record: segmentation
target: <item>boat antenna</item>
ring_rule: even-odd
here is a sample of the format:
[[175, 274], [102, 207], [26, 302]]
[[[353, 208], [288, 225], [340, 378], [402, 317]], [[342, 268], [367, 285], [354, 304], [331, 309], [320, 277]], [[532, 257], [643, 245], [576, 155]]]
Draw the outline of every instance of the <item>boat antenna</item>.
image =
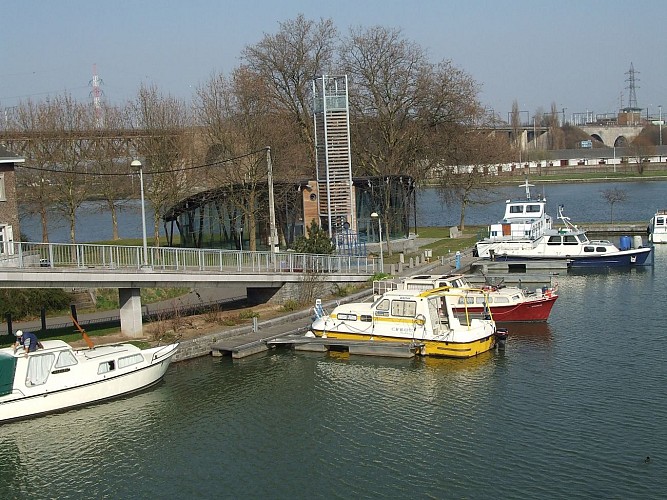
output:
[[535, 186], [533, 185], [528, 183], [528, 179], [526, 178], [525, 182], [521, 185], [518, 187], [525, 187], [526, 195], [526, 199], [529, 200], [531, 199], [530, 190], [529, 188]]
[[570, 221], [570, 218], [563, 215], [564, 206], [562, 203], [558, 208], [558, 219], [562, 220], [565, 226], [570, 229], [576, 229], [576, 226], [572, 225], [569, 221]]

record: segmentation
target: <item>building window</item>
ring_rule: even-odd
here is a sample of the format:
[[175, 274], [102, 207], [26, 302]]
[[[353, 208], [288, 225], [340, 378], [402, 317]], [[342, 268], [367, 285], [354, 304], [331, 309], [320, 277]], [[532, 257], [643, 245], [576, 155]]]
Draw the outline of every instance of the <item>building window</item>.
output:
[[6, 201], [6, 199], [5, 184], [4, 173], [0, 173], [0, 201]]

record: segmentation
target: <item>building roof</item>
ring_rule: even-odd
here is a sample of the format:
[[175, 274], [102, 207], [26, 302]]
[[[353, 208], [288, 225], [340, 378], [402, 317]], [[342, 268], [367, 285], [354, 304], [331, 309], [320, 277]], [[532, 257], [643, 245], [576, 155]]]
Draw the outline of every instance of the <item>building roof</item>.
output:
[[9, 151], [4, 147], [0, 144], [0, 163], [25, 163], [25, 158], [15, 154]]

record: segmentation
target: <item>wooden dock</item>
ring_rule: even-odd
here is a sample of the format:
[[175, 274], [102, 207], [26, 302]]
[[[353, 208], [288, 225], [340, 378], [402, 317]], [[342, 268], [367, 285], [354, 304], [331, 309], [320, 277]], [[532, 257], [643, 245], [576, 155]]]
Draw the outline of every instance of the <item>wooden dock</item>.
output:
[[478, 285], [494, 285], [501, 284], [516, 286], [523, 286], [527, 285], [542, 286], [551, 284], [555, 276], [567, 274], [568, 268], [568, 262], [563, 260], [519, 261], [491, 261], [484, 258], [470, 263], [470, 273], [465, 275], [469, 282]]
[[290, 346], [296, 350], [304, 351], [327, 352], [331, 350], [344, 351], [357, 355], [409, 358], [413, 357], [420, 351], [424, 344], [417, 342], [369, 341], [360, 341], [314, 337], [306, 337], [302, 335], [290, 335], [271, 340], [267, 342], [268, 347], [283, 346]]
[[484, 274], [493, 273], [525, 273], [538, 271], [557, 272], [567, 272], [569, 261], [564, 259], [556, 260], [522, 260], [510, 261], [481, 259], [471, 264], [471, 272]]
[[298, 351], [320, 352], [341, 351], [356, 355], [392, 357], [397, 358], [412, 358], [423, 347], [423, 343], [380, 341], [358, 341], [312, 337], [307, 337], [300, 333], [291, 332], [265, 338], [256, 338], [240, 337], [222, 340], [211, 345], [211, 349], [214, 356], [222, 356], [230, 353], [233, 359], [239, 359], [266, 351], [272, 348], [283, 347], [288, 347]]

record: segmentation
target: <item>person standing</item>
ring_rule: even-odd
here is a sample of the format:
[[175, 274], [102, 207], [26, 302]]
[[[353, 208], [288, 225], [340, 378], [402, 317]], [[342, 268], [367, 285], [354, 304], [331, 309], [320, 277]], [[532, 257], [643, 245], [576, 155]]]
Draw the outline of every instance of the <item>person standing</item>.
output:
[[39, 348], [43, 347], [34, 333], [30, 332], [23, 332], [22, 330], [18, 330], [14, 333], [17, 338], [14, 347], [15, 350], [22, 346], [24, 349], [26, 355], [30, 352], [35, 352]]

